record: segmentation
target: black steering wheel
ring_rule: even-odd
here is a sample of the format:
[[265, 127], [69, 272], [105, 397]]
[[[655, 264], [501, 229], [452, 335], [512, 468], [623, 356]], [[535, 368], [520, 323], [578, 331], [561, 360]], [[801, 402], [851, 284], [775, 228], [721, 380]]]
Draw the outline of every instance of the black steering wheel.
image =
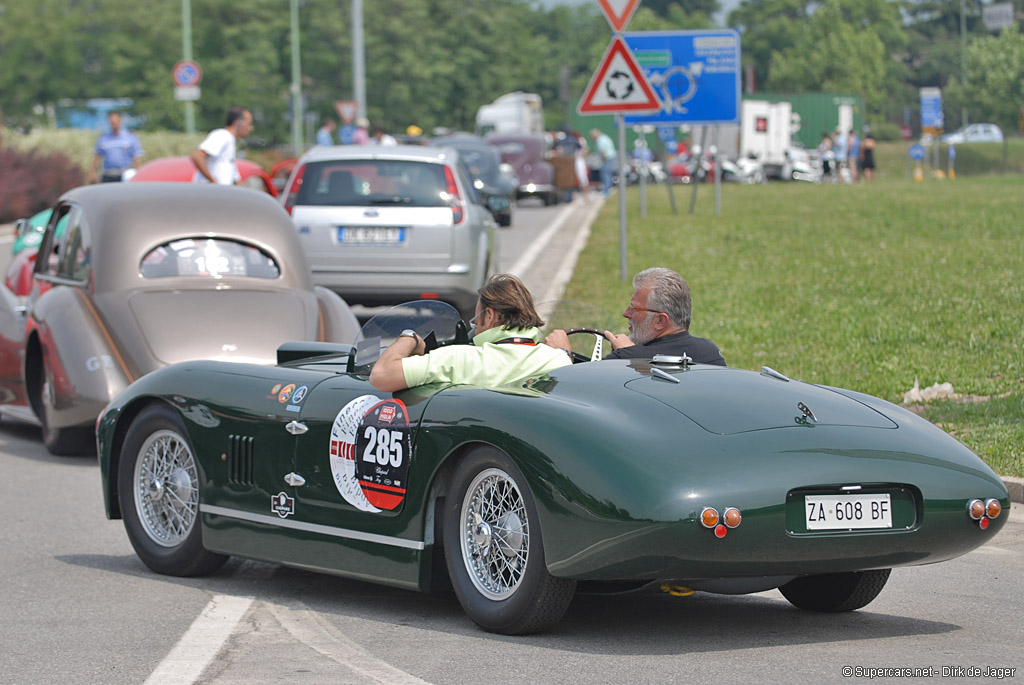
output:
[[602, 330], [590, 327], [577, 327], [565, 330], [567, 336], [582, 334], [591, 334], [595, 336], [593, 352], [590, 358], [584, 355], [570, 350], [570, 356], [574, 363], [580, 363], [592, 361], [597, 361], [603, 359], [603, 346], [607, 341]]

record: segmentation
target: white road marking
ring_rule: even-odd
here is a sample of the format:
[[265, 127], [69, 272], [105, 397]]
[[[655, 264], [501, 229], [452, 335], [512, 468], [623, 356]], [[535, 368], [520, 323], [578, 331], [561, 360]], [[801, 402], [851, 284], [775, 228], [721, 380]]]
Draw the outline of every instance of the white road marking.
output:
[[315, 611], [311, 611], [301, 603], [297, 603], [295, 608], [268, 603], [267, 607], [279, 622], [296, 640], [336, 663], [352, 671], [369, 682], [403, 685], [429, 685], [429, 683], [390, 665], [374, 656], [358, 644], [341, 634]]
[[531, 244], [507, 272], [522, 278], [529, 269], [541, 251], [546, 248], [548, 244], [564, 223], [574, 208], [571, 204], [565, 206], [555, 219]]
[[562, 299], [564, 289], [572, 275], [579, 255], [585, 246], [590, 234], [592, 224], [604, 203], [604, 197], [597, 198], [591, 197], [590, 204], [587, 214], [583, 221], [583, 226], [577, 234], [558, 270], [550, 281], [550, 285], [543, 298], [536, 301], [545, 302], [551, 302]]
[[196, 682], [209, 663], [213, 660], [253, 602], [254, 598], [216, 595], [211, 600], [202, 613], [194, 622], [171, 651], [145, 681], [145, 685], [191, 685]]

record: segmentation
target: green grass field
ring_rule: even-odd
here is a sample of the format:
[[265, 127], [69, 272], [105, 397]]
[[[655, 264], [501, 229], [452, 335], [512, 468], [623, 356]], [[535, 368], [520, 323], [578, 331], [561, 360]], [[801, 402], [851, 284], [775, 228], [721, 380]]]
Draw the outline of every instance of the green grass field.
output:
[[695, 214], [689, 215], [691, 188], [674, 186], [678, 214], [673, 214], [665, 186], [648, 187], [646, 218], [641, 219], [638, 188], [628, 191], [628, 279], [620, 280], [618, 202], [614, 195], [602, 210], [564, 296], [620, 312], [629, 300], [632, 274], [648, 266], [667, 266], [680, 272], [690, 283], [694, 298], [693, 333], [716, 341], [731, 366], [758, 370], [763, 364], [800, 380], [860, 390], [899, 403], [917, 380], [922, 388], [947, 381], [963, 399], [930, 402], [919, 411], [960, 439], [1003, 475], [1024, 475], [1024, 176], [1000, 175], [912, 182], [894, 162], [874, 183], [851, 186], [774, 183], [763, 186], [723, 185], [721, 216], [715, 216], [713, 186], [700, 187]]

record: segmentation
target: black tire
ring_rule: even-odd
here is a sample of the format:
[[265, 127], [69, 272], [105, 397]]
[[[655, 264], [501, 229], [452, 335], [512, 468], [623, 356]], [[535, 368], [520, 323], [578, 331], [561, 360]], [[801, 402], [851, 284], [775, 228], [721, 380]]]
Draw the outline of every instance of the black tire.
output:
[[790, 603], [803, 610], [822, 612], [848, 612], [862, 608], [875, 599], [884, 587], [892, 569], [817, 575], [798, 578], [780, 587], [779, 590]]
[[452, 585], [463, 608], [472, 620], [486, 631], [510, 635], [541, 632], [556, 624], [567, 610], [575, 591], [576, 581], [554, 577], [547, 572], [537, 510], [522, 473], [507, 455], [492, 447], [478, 447], [465, 456], [456, 468], [444, 506], [444, 551]]
[[[203, 547], [199, 509], [199, 482], [198, 465], [192, 445], [180, 416], [167, 405], [153, 405], [140, 413], [132, 422], [126, 435], [118, 469], [119, 500], [125, 527], [131, 544], [144, 564], [157, 573], [176, 576], [201, 576], [214, 572], [228, 560], [227, 556], [210, 552]], [[151, 464], [158, 454], [169, 459], [169, 463]]]
[[43, 442], [48, 451], [55, 456], [78, 456], [95, 454], [95, 437], [94, 428], [87, 426], [79, 426], [56, 428], [51, 426], [49, 415], [55, 403], [53, 395], [54, 381], [53, 375], [44, 353], [37, 368], [38, 376], [32, 384], [34, 397], [31, 403], [40, 423]]

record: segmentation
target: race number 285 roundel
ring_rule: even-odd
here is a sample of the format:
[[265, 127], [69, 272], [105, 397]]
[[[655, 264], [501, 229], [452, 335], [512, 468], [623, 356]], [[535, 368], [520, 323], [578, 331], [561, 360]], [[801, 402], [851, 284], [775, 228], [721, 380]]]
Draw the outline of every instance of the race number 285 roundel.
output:
[[348, 403], [338, 414], [332, 427], [330, 449], [330, 464], [336, 487], [346, 501], [361, 510], [370, 512], [393, 511], [401, 508], [406, 494], [408, 469], [411, 451], [411, 434], [405, 404], [397, 400], [383, 400], [373, 395], [363, 395]]
[[406, 406], [399, 400], [392, 399], [382, 401], [373, 406], [364, 416], [358, 430], [355, 466], [358, 482], [365, 497], [373, 505], [381, 509], [392, 511], [400, 508], [405, 500], [411, 450], [411, 435]]

